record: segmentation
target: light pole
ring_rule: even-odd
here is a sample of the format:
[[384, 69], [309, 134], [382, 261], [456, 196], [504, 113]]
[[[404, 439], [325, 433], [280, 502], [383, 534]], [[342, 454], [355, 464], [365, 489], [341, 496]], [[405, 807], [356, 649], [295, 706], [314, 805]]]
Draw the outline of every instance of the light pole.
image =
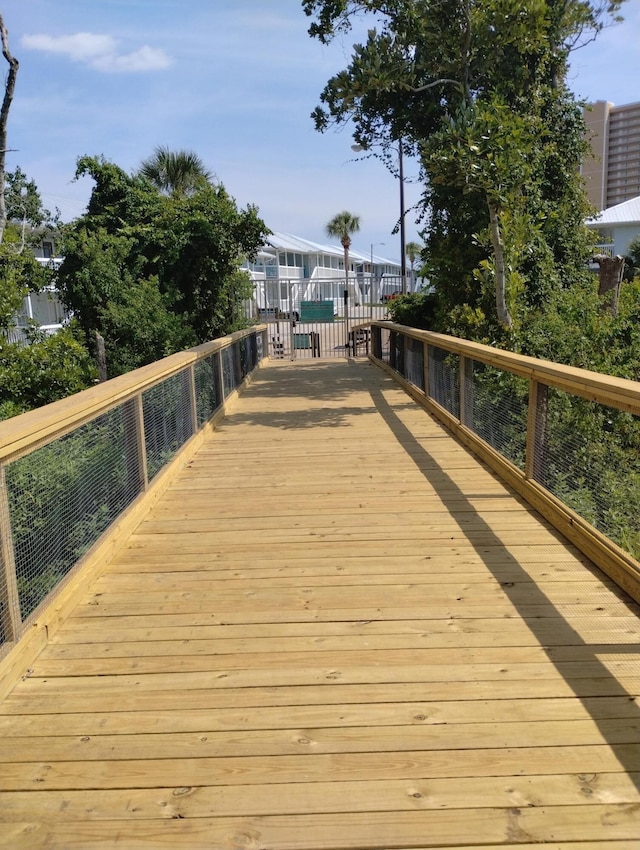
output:
[[400, 230], [401, 252], [401, 286], [403, 295], [407, 293], [406, 274], [406, 246], [405, 223], [405, 209], [404, 186], [403, 154], [402, 143], [402, 138], [399, 141], [399, 170], [400, 192]]
[[[402, 294], [406, 294], [407, 289], [406, 278], [406, 250], [405, 217], [404, 170], [403, 157], [402, 138], [398, 142], [398, 172], [400, 188], [400, 215], [399, 224], [401, 261], [400, 259], [401, 277], [401, 286]], [[362, 145], [358, 144], [352, 144], [351, 149], [355, 152], [362, 152], [368, 149]]]

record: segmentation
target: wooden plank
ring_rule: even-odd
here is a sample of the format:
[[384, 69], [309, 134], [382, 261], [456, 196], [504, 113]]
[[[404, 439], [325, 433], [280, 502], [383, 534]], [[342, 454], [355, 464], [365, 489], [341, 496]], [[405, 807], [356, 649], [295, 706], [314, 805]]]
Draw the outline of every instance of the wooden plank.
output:
[[118, 790], [0, 793], [0, 823], [29, 820], [36, 810], [49, 821], [60, 822], [115, 820], [136, 820], [217, 817], [243, 817], [287, 814], [292, 811], [322, 813], [339, 813], [345, 810], [346, 804], [351, 812], [410, 812], [430, 810], [540, 806], [584, 806], [596, 803], [621, 805], [638, 803], [640, 796], [636, 783], [640, 781], [639, 775], [606, 774], [588, 777], [572, 774], [542, 776], [435, 779], [420, 776], [410, 780], [358, 781], [306, 783], [254, 786], [250, 795], [244, 786], [227, 788], [212, 786], [190, 788], [131, 789], [125, 798]]
[[[394, 848], [413, 846], [424, 848], [442, 843], [452, 846], [467, 846], [481, 834], [488, 841], [498, 843], [518, 838], [520, 842], [575, 841], [588, 831], [594, 840], [633, 840], [637, 838], [640, 820], [636, 806], [595, 804], [588, 807], [576, 806], [470, 809], [462, 819], [456, 810], [412, 812], [351, 813], [234, 818], [204, 818], [117, 822], [118, 841], [131, 850], [164, 844], [176, 847], [212, 846], [223, 848], [246, 847], [267, 850], [353, 850], [373, 845]], [[76, 850], [113, 848], [114, 844], [105, 834], [105, 824], [84, 821], [71, 824], [66, 822], [50, 824], [40, 830], [32, 823], [23, 825], [33, 850], [41, 848]]]
[[[340, 682], [338, 687], [328, 687], [333, 680], [327, 680], [317, 685], [290, 686], [269, 684], [262, 686], [235, 687], [228, 677], [221, 677], [211, 684], [176, 674], [157, 674], [138, 677], [134, 680], [117, 677], [82, 678], [76, 677], [43, 681], [29, 677], [0, 705], [0, 715], [50, 714], [53, 708], [58, 713], [98, 713], [105, 710], [105, 695], [113, 695], [116, 714], [127, 711], [195, 711], [199, 710], [218, 711], [229, 708], [277, 706], [284, 707], [311, 705], [337, 705], [370, 703], [417, 702], [425, 698], [425, 682], [404, 682], [351, 684]], [[631, 706], [639, 704], [639, 698], [629, 696], [640, 693], [640, 676], [623, 676], [616, 677], [584, 678], [570, 682], [545, 680], [536, 683], [535, 698], [539, 700], [580, 698], [586, 706], [588, 700], [621, 697]], [[459, 701], [473, 703], [485, 701], [522, 699], [522, 683], [517, 681], [495, 681], [485, 694], [476, 682], [437, 682], [429, 684], [428, 691], [432, 705]]]
[[[92, 713], [80, 710], [70, 713], [49, 713], [44, 726], [40, 714], [0, 715], [0, 733], [6, 738], [34, 738], [48, 736], [154, 734], [245, 730], [332, 727], [433, 726], [464, 724], [498, 723], [506, 720], [510, 723], [537, 723], [554, 721], [607, 720], [637, 717], [640, 701], [625, 696], [592, 698], [518, 699], [436, 702], [432, 701], [323, 704], [320, 695], [315, 703], [304, 705], [289, 705], [284, 713], [281, 705], [268, 705], [268, 697], [263, 698], [263, 705], [222, 708], [212, 699], [209, 707], [197, 709], [180, 708], [113, 712], [105, 708]], [[28, 712], [28, 702], [23, 707]], [[58, 710], [57, 705], [48, 709]]]
[[[0, 791], [55, 790], [85, 790], [89, 772], [94, 789], [115, 789], [216, 786], [229, 787], [297, 783], [304, 777], [304, 783], [430, 778], [475, 778], [565, 774], [578, 774], [584, 776], [622, 773], [621, 764], [610, 745], [597, 745], [486, 749], [460, 750], [438, 750], [404, 751], [391, 758], [388, 753], [336, 753], [311, 755], [249, 756], [218, 758], [188, 756], [184, 754], [176, 759], [157, 757], [147, 760], [124, 759], [89, 762], [79, 761], [40, 761], [4, 764], [0, 773]], [[640, 746], [625, 745], [625, 768], [628, 773], [640, 772]]]
[[117, 653], [117, 644], [130, 641], [145, 642], [147, 654], [164, 651], [164, 647], [154, 648], [165, 641], [216, 641], [221, 651], [242, 651], [251, 644], [253, 652], [272, 652], [282, 648], [299, 650], [307, 647], [315, 649], [339, 648], [344, 637], [375, 641], [387, 640], [385, 648], [406, 648], [404, 641], [415, 641], [416, 635], [425, 646], [515, 646], [598, 644], [637, 644], [640, 640], [640, 622], [633, 616], [616, 618], [611, 623], [593, 622], [589, 617], [559, 629], [553, 618], [541, 618], [536, 624], [535, 631], [518, 619], [389, 620], [332, 622], [306, 622], [271, 624], [220, 625], [179, 623], [173, 626], [162, 617], [146, 618], [142, 625], [136, 619], [107, 618], [94, 620], [75, 619], [62, 626], [50, 643], [50, 647], [106, 643]]

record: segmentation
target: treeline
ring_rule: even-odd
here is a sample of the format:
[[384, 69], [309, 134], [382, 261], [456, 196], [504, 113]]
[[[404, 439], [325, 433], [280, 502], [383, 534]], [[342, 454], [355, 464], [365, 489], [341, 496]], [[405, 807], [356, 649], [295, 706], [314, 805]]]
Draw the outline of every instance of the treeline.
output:
[[[48, 338], [34, 327], [29, 333], [29, 346], [12, 343], [0, 332], [0, 419], [77, 392], [101, 378], [112, 377], [191, 346], [229, 333], [246, 324], [241, 302], [252, 294], [249, 276], [239, 268], [243, 260], [254, 255], [269, 232], [253, 205], [242, 211], [220, 182], [214, 180], [194, 153], [160, 148], [132, 176], [103, 158], [79, 158], [76, 176], [89, 175], [95, 182], [86, 213], [66, 226], [42, 207], [36, 187], [19, 169], [7, 179], [8, 223], [0, 250], [0, 331], [10, 329], [26, 293], [54, 285], [73, 318], [63, 330]], [[43, 267], [35, 260], [32, 246], [50, 233], [55, 233], [57, 252], [65, 258], [58, 272]], [[19, 205], [28, 193], [29, 207]]]

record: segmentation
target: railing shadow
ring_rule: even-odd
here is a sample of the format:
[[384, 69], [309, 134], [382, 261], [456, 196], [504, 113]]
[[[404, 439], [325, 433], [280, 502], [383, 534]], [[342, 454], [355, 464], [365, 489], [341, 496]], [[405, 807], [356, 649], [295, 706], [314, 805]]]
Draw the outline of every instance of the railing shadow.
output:
[[[593, 693], [588, 698], [575, 683], [581, 680], [563, 677], [563, 663], [553, 658], [553, 646], [571, 645], [584, 647], [588, 651], [590, 646], [566, 620], [554, 604], [536, 584], [531, 582], [529, 575], [482, 516], [476, 510], [466, 494], [406, 426], [380, 390], [369, 390], [377, 412], [383, 419], [391, 432], [424, 477], [437, 491], [443, 504], [455, 519], [462, 502], [475, 514], [474, 535], [481, 529], [483, 542], [480, 547], [469, 535], [465, 535], [489, 571], [495, 575], [505, 594], [545, 651], [550, 661], [579, 700], [634, 783], [640, 788], [640, 776], [638, 772], [638, 745], [613, 740], [601, 719], [590, 712], [589, 699], [593, 699]], [[589, 658], [590, 668], [596, 671], [590, 678], [607, 680], [606, 696], [623, 696], [634, 706], [633, 716], [629, 718], [630, 727], [637, 732], [640, 727], [640, 708], [635, 699], [619, 682], [594, 651]], [[509, 585], [518, 585], [518, 572], [527, 583], [528, 591], [527, 606], [543, 606], [555, 614], [551, 617], [529, 616], [517, 594]], [[506, 583], [492, 570], [492, 559], [486, 550], [491, 547], [500, 547], [500, 565], [508, 564], [516, 577], [515, 581]], [[628, 654], [639, 650], [628, 645], [607, 644], [607, 653]], [[616, 588], [615, 594], [628, 605], [631, 614], [639, 616], [640, 606]], [[553, 641], [549, 640], [550, 622], [556, 630]], [[458, 522], [461, 532], [465, 534], [465, 526]], [[546, 627], [542, 633], [543, 623]]]

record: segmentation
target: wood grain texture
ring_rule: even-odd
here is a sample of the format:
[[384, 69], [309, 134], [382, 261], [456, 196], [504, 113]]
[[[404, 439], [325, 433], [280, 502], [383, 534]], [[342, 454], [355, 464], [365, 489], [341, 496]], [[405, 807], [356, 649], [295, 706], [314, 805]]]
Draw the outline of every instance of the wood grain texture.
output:
[[175, 478], [0, 705], [0, 847], [14, 850], [208, 848], [227, 850], [425, 850], [478, 849], [635, 850], [640, 832], [640, 608], [376, 368], [368, 364], [317, 361], [264, 367], [229, 414]]

